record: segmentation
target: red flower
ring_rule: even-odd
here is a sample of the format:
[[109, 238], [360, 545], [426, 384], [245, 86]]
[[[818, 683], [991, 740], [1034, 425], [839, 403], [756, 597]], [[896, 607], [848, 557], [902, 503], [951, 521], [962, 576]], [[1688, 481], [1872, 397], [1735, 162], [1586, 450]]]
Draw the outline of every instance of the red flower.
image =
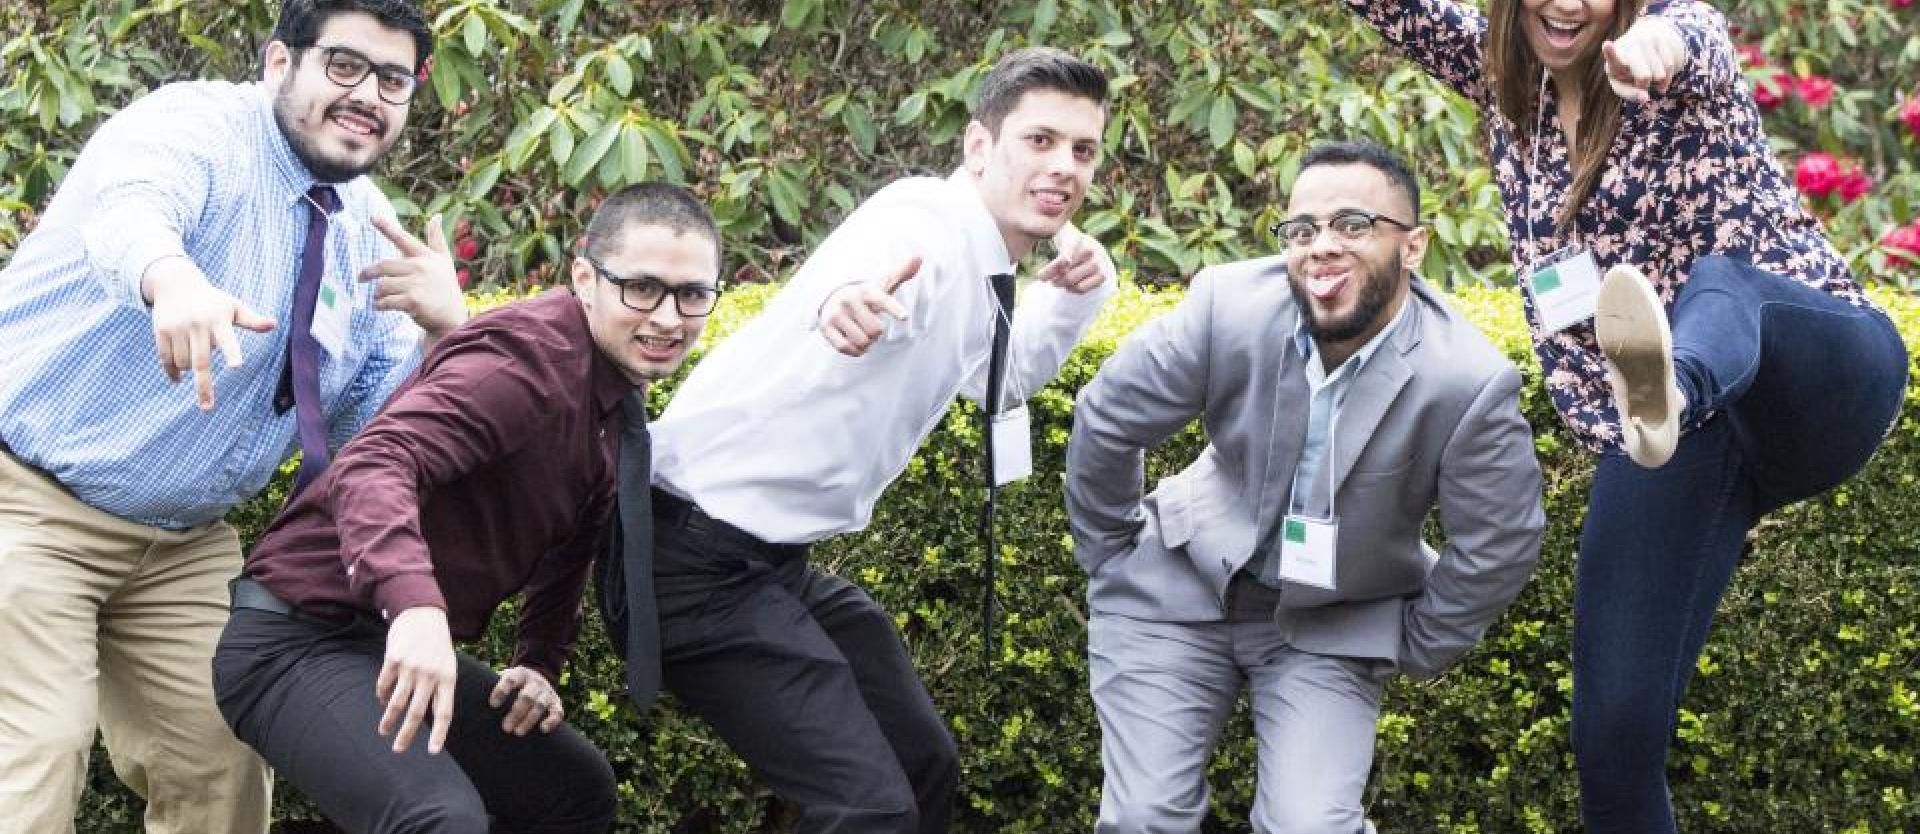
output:
[[1795, 78], [1794, 85], [1796, 94], [1811, 107], [1817, 108], [1822, 107], [1830, 102], [1834, 92], [1834, 85], [1831, 79], [1823, 76], [1812, 75]]
[[461, 268], [456, 270], [456, 280], [458, 285], [462, 288], [467, 288], [470, 284], [470, 270], [467, 268]]
[[1916, 139], [1920, 139], [1920, 95], [1906, 100], [1897, 112], [1898, 116], [1904, 123], [1910, 132]]
[[1879, 244], [1887, 253], [1891, 261], [1912, 266], [1920, 265], [1920, 220], [1908, 226], [1890, 228], [1880, 239]]
[[476, 240], [471, 237], [462, 237], [455, 243], [455, 257], [461, 261], [470, 261], [478, 256], [480, 248]]
[[1911, 6], [1916, 0], [1890, 0], [1891, 7], [1897, 9], [1905, 8]]
[[1783, 70], [1775, 70], [1768, 80], [1756, 84], [1754, 90], [1755, 101], [1763, 111], [1770, 111], [1780, 106], [1794, 87], [1792, 76]]
[[1766, 55], [1759, 45], [1748, 43], [1736, 45], [1735, 49], [1740, 61], [1742, 68], [1764, 67], [1768, 65], [1768, 60]]
[[1847, 170], [1841, 177], [1837, 185], [1837, 190], [1844, 204], [1854, 202], [1871, 191], [1874, 185], [1873, 180], [1863, 169], [1856, 165]]
[[1815, 151], [1801, 158], [1795, 172], [1795, 184], [1804, 193], [1813, 197], [1823, 197], [1833, 192], [1839, 185], [1842, 177], [1839, 164], [1833, 156], [1825, 152]]

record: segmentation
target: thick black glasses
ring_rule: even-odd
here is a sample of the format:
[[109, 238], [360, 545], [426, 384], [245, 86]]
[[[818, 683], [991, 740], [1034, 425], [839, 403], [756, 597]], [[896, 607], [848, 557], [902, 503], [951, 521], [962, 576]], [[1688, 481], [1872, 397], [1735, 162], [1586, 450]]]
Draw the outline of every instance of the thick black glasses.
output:
[[361, 52], [345, 46], [312, 46], [304, 48], [318, 50], [323, 54], [323, 71], [329, 80], [342, 87], [355, 88], [371, 73], [377, 76], [376, 86], [379, 98], [392, 105], [407, 105], [415, 92], [418, 80], [414, 74], [403, 67], [391, 64], [377, 64]]
[[1279, 222], [1272, 227], [1273, 233], [1288, 246], [1304, 248], [1312, 245], [1323, 226], [1333, 232], [1336, 240], [1345, 245], [1357, 244], [1371, 238], [1376, 223], [1385, 222], [1404, 231], [1410, 231], [1416, 227], [1384, 215], [1359, 209], [1344, 209], [1335, 213], [1322, 224], [1309, 216], [1302, 216]]
[[717, 287], [700, 284], [671, 285], [648, 276], [624, 278], [615, 275], [591, 257], [582, 256], [595, 270], [599, 276], [620, 289], [621, 304], [637, 312], [650, 313], [655, 312], [670, 293], [673, 298], [676, 311], [683, 317], [704, 317], [714, 311], [720, 292]]

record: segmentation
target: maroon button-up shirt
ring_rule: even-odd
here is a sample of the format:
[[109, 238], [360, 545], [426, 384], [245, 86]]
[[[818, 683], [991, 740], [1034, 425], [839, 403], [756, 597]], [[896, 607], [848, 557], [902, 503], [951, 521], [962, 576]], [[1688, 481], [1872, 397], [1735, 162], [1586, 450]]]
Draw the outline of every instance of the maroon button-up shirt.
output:
[[622, 398], [634, 386], [595, 346], [579, 302], [568, 292], [558, 291], [481, 315], [442, 339], [370, 424], [341, 450], [327, 471], [278, 516], [247, 557], [245, 572], [287, 602], [317, 614], [364, 612], [389, 620], [408, 608], [433, 605], [446, 611], [451, 634], [462, 641], [480, 637], [495, 608], [510, 595], [525, 589], [513, 661], [556, 679], [578, 630], [585, 586], [613, 506]]

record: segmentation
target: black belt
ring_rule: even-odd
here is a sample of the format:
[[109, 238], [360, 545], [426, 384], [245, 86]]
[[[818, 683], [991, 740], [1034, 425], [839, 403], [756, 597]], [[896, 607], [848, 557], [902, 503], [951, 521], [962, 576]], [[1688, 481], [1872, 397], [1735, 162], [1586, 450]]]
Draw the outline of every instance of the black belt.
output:
[[250, 577], [242, 575], [229, 581], [231, 608], [257, 610], [330, 627], [341, 627], [361, 621], [374, 625], [379, 624], [370, 617], [349, 615], [328, 616], [304, 610], [280, 598], [262, 584]]
[[707, 514], [694, 503], [656, 487], [652, 491], [652, 506], [655, 519], [664, 528], [680, 527], [728, 548], [762, 556], [761, 561], [778, 564], [794, 559], [805, 559], [811, 548], [806, 544], [787, 544], [769, 543], [748, 532]]

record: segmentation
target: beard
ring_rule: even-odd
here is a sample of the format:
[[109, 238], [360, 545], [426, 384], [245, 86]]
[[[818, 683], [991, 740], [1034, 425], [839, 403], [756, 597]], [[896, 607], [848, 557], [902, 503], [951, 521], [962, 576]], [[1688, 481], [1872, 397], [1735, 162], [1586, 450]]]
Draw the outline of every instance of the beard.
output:
[[[372, 155], [363, 163], [334, 159], [326, 156], [312, 137], [298, 128], [297, 106], [292, 95], [293, 80], [290, 75], [275, 96], [273, 109], [276, 125], [288, 142], [293, 153], [317, 180], [324, 183], [344, 183], [369, 172], [385, 154], [387, 149], [383, 148]], [[352, 110], [380, 125], [382, 135], [386, 134], [387, 122], [381, 115], [342, 101], [329, 106], [322, 113], [323, 120], [339, 110]], [[368, 137], [377, 142], [379, 137]]]
[[1289, 284], [1295, 303], [1305, 317], [1312, 337], [1321, 342], [1342, 342], [1351, 340], [1365, 333], [1381, 316], [1392, 299], [1393, 289], [1403, 270], [1403, 259], [1398, 251], [1394, 251], [1389, 262], [1376, 269], [1363, 270], [1363, 282], [1354, 309], [1342, 317], [1322, 319], [1314, 308], [1312, 295], [1305, 289], [1305, 279], [1289, 274]]

